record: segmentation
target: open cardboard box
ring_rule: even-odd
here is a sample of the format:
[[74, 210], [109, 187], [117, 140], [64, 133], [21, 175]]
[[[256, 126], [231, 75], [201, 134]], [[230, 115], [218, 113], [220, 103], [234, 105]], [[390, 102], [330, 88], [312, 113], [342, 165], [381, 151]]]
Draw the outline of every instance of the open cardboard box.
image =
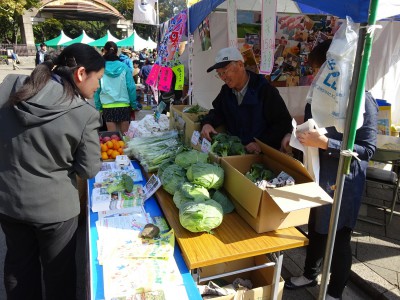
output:
[[[237, 278], [247, 279], [251, 280], [253, 287], [251, 290], [246, 291], [241, 299], [246, 300], [267, 300], [271, 299], [272, 284], [273, 282], [274, 267], [271, 266], [241, 273], [221, 278], [228, 283], [232, 283]], [[235, 271], [247, 268], [264, 264], [269, 262], [265, 254], [258, 256], [218, 264], [201, 268], [200, 275], [202, 277], [207, 277], [229, 272]], [[277, 298], [278, 300], [282, 299], [284, 284], [283, 278], [279, 277], [279, 286]], [[211, 299], [224, 300], [233, 300], [235, 295], [231, 294], [229, 295], [217, 297]], [[219, 281], [217, 278], [215, 281]]]
[[[302, 163], [291, 157], [264, 144], [257, 140], [261, 147], [263, 155], [249, 155], [225, 157], [221, 158], [221, 166], [225, 172], [224, 187], [233, 202], [238, 213], [256, 232], [260, 233], [295, 226], [306, 224], [308, 221], [309, 212], [310, 208], [322, 205], [331, 204], [333, 200], [319, 185], [314, 182], [311, 176], [305, 168]], [[267, 168], [278, 174], [282, 171], [286, 172], [294, 178], [296, 185], [270, 189], [262, 189], [258, 187], [243, 174], [249, 171], [253, 163], [262, 163]]]
[[189, 113], [184, 113], [183, 110], [184, 109], [192, 106], [188, 105], [170, 105], [170, 129], [177, 129], [182, 135], [182, 140], [185, 145], [189, 147], [191, 144], [191, 138], [194, 131], [200, 131], [200, 124], [199, 117], [208, 113], [209, 112]]

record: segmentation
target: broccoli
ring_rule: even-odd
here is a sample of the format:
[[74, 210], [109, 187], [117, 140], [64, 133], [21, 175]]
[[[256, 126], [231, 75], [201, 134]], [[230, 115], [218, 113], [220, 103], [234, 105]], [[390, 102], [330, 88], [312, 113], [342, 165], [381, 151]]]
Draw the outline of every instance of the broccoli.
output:
[[129, 193], [132, 192], [133, 188], [133, 179], [129, 176], [126, 174], [122, 174], [122, 176], [121, 180], [116, 181], [110, 184], [106, 189], [109, 194], [116, 192], [121, 192], [125, 191]]
[[246, 153], [245, 148], [241, 142], [233, 141], [235, 142], [231, 143], [230, 148], [228, 154], [231, 155], [244, 155]]

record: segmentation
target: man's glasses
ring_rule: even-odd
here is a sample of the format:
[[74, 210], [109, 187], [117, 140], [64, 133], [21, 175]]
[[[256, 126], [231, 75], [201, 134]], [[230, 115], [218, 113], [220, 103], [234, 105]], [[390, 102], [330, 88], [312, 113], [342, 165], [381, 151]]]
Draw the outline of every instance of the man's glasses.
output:
[[220, 79], [224, 77], [225, 77], [228, 72], [230, 67], [234, 62], [233, 61], [229, 63], [224, 69], [224, 70], [219, 72], [217, 71], [215, 75], [216, 78]]

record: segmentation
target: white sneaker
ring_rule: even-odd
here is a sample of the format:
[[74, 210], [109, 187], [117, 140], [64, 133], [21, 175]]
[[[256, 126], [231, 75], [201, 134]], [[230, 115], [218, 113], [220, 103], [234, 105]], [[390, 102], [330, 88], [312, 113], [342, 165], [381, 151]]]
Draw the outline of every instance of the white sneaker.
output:
[[317, 285], [317, 281], [308, 279], [306, 277], [302, 276], [297, 276], [299, 277], [292, 277], [288, 280], [285, 283], [285, 288], [292, 290], [298, 289], [301, 288], [313, 286]]

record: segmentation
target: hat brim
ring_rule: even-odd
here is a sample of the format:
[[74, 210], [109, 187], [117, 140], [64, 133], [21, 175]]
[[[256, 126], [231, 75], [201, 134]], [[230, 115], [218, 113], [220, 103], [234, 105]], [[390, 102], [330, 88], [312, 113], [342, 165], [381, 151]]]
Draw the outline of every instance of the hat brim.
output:
[[233, 61], [223, 61], [225, 62], [221, 62], [217, 63], [209, 68], [207, 69], [207, 73], [211, 72], [213, 70], [225, 67], [226, 66]]

